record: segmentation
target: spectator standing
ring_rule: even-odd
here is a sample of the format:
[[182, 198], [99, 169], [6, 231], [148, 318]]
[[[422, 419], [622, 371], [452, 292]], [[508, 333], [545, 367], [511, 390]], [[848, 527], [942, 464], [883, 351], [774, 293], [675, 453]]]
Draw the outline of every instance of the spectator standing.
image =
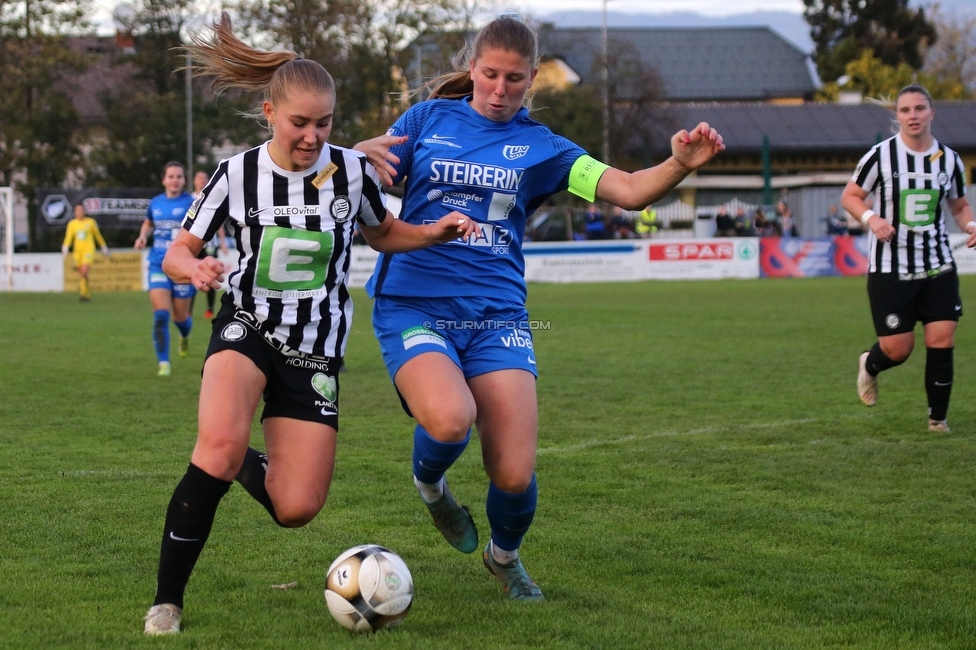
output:
[[656, 209], [649, 205], [640, 211], [635, 227], [638, 237], [643, 238], [650, 238], [658, 231]]
[[793, 237], [798, 235], [792, 215], [792, 212], [788, 204], [785, 200], [781, 200], [777, 205], [776, 210], [776, 221], [783, 237]]
[[748, 216], [744, 208], [740, 206], [736, 211], [735, 224], [735, 231], [737, 236], [756, 236], [756, 231], [751, 216]]
[[732, 216], [728, 214], [727, 206], [723, 205], [719, 205], [716, 215], [716, 236], [721, 237], [731, 237], [736, 235], [736, 223]]
[[765, 213], [762, 207], [757, 207], [753, 215], [753, 226], [758, 237], [769, 237], [774, 236], [777, 234], [775, 226], [771, 221], [766, 218]]
[[828, 210], [828, 214], [826, 218], [827, 228], [828, 235], [845, 236], [848, 234], [847, 220], [845, 216], [841, 214], [836, 204], [832, 204]]
[[604, 216], [595, 203], [590, 203], [587, 209], [585, 217], [587, 239], [592, 240], [606, 239], [606, 229], [604, 220]]

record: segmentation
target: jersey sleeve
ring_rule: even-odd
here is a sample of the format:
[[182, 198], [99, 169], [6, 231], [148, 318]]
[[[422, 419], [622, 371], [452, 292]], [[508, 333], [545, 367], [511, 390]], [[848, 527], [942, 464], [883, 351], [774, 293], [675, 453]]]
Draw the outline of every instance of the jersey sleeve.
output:
[[395, 183], [403, 179], [406, 171], [411, 167], [414, 149], [433, 106], [435, 102], [427, 101], [412, 106], [387, 130], [387, 135], [400, 136], [406, 135], [409, 139], [405, 143], [391, 147], [391, 152], [400, 158], [400, 163], [394, 166], [396, 172]]
[[580, 166], [579, 161], [584, 160], [591, 160], [597, 167], [602, 166], [599, 170], [591, 169], [586, 177], [592, 180], [592, 193], [595, 193], [596, 183], [608, 166], [589, 157], [586, 150], [564, 137], [552, 134], [551, 141], [554, 152], [552, 161], [555, 166], [555, 178], [559, 179], [559, 183], [552, 191], [569, 190], [573, 193], [586, 198], [584, 183], [574, 179]]
[[953, 151], [954, 165], [954, 169], [951, 178], [952, 182], [946, 196], [951, 199], [957, 199], [966, 195], [966, 180], [965, 165], [958, 153]]
[[61, 247], [69, 247], [74, 239], [74, 233], [73, 220], [68, 222], [64, 239]]
[[92, 223], [92, 232], [94, 237], [97, 244], [100, 248], [104, 248], [107, 246], [106, 242], [101, 233], [98, 227], [97, 223], [93, 218]]
[[880, 160], [880, 146], [876, 145], [866, 154], [862, 157], [857, 166], [851, 180], [864, 190], [868, 192], [873, 191], [879, 180]]
[[229, 216], [229, 203], [228, 162], [222, 161], [206, 186], [198, 195], [184, 217], [182, 228], [204, 241], [209, 241], [213, 238]]
[[361, 156], [359, 160], [363, 171], [363, 188], [360, 208], [356, 220], [367, 226], [378, 226], [386, 219], [387, 213], [384, 194], [380, 188], [381, 184], [377, 173], [373, 166], [367, 163], [365, 156]]

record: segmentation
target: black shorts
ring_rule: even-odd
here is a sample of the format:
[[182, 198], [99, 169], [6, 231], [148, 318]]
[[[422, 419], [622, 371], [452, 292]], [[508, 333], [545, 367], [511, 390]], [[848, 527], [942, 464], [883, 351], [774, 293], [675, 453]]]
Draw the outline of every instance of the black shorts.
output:
[[236, 309], [233, 305], [224, 303], [212, 323], [213, 331], [207, 351], [207, 357], [224, 350], [233, 350], [249, 358], [265, 376], [267, 381], [263, 396], [265, 404], [261, 420], [271, 417], [284, 417], [324, 424], [338, 431], [339, 381], [338, 377], [339, 359], [315, 357], [290, 350], [284, 352], [257, 329], [253, 317]]
[[963, 312], [959, 291], [959, 280], [955, 269], [929, 278], [902, 280], [898, 273], [868, 273], [868, 294], [876, 332], [879, 337], [909, 332], [913, 331], [917, 322], [958, 321]]

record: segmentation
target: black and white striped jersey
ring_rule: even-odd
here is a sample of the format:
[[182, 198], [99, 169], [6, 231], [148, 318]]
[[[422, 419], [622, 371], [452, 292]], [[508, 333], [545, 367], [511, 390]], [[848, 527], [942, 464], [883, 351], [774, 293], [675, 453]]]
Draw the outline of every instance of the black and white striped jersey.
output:
[[866, 192], [875, 192], [874, 211], [895, 228], [896, 234], [889, 243], [879, 242], [871, 232], [869, 241], [870, 273], [897, 273], [913, 277], [924, 277], [938, 272], [954, 262], [948, 240], [942, 203], [945, 198], [954, 199], [964, 195], [966, 186], [964, 166], [957, 153], [935, 140], [930, 150], [921, 153], [909, 150], [898, 134], [874, 146], [859, 162], [852, 180]]
[[262, 331], [294, 350], [320, 357], [335, 357], [343, 355], [354, 308], [346, 287], [355, 218], [370, 226], [379, 225], [387, 216], [385, 201], [376, 172], [361, 153], [327, 144], [315, 166], [302, 172], [288, 172], [274, 163], [265, 144], [222, 161], [188, 212], [182, 228], [208, 242], [227, 218], [232, 222], [239, 258], [239, 267], [228, 278], [229, 292], [236, 307], [255, 316]]

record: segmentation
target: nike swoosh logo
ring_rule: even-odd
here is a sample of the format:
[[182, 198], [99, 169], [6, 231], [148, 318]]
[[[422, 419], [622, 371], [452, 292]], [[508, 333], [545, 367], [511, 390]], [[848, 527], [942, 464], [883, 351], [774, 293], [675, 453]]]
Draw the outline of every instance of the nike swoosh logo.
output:
[[445, 136], [439, 135], [435, 133], [429, 137], [432, 139], [436, 139], [445, 140], [455, 139], [455, 136]]
[[953, 382], [944, 382], [946, 383], [936, 381], [933, 385], [943, 387], [947, 386], [951, 386]]
[[337, 411], [331, 411], [327, 410], [323, 407], [320, 412], [323, 416], [336, 415], [337, 415]]
[[531, 357], [528, 357], [529, 364], [536, 365], [536, 361]]
[[960, 311], [962, 308], [961, 304], [957, 304], [955, 307], [956, 312], [957, 311]]
[[179, 537], [175, 535], [172, 531], [169, 535], [171, 539], [175, 541], [186, 542], [192, 542], [199, 541], [199, 538], [195, 538], [191, 539]]

